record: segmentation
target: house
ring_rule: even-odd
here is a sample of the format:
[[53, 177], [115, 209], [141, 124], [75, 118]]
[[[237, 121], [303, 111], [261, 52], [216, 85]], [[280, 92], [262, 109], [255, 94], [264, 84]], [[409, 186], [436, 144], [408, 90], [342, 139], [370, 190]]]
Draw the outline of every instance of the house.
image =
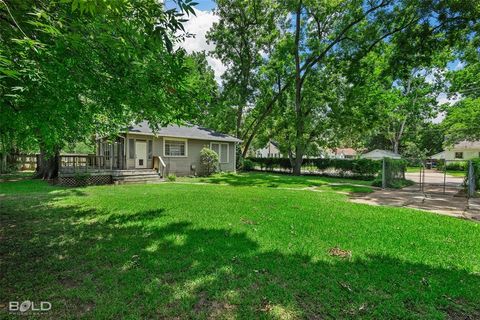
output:
[[439, 153], [430, 156], [431, 159], [440, 160], [469, 160], [475, 158], [480, 158], [480, 141], [472, 141], [474, 142], [467, 141], [463, 141], [458, 143], [451, 147]]
[[151, 130], [148, 122], [144, 121], [130, 127], [113, 139], [98, 137], [96, 141], [96, 151], [95, 155], [73, 156], [61, 156], [59, 171], [59, 176], [67, 177], [75, 172], [84, 172], [94, 175], [110, 175], [114, 181], [120, 176], [128, 175], [150, 177], [154, 174], [158, 177], [173, 174], [180, 176], [185, 175], [195, 175], [204, 173], [200, 161], [200, 152], [202, 148], [207, 147], [215, 151], [219, 156], [219, 171], [236, 171], [236, 144], [242, 141], [237, 138], [202, 127], [194, 125], [188, 125], [184, 126], [172, 125], [160, 128], [156, 131]]
[[366, 153], [361, 155], [360, 158], [365, 159], [378, 160], [382, 160], [383, 158], [400, 159], [401, 159], [401, 155], [398, 154], [394, 152], [386, 150], [375, 149], [375, 150]]
[[260, 158], [280, 158], [283, 156], [282, 155], [279, 149], [279, 145], [275, 142], [271, 140], [270, 140], [265, 147], [254, 151], [254, 156]]
[[335, 149], [331, 149], [327, 150], [327, 157], [331, 159], [352, 159], [356, 158], [357, 154], [356, 150], [352, 148], [333, 148]]

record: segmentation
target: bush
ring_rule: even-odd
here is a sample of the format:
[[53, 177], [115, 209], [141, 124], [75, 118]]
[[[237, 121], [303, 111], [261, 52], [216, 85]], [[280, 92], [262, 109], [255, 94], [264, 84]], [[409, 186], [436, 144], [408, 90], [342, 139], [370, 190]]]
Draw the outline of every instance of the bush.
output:
[[468, 168], [468, 162], [466, 161], [460, 161], [448, 162], [447, 160], [446, 167], [447, 170], [458, 171], [466, 171]]
[[253, 170], [255, 166], [253, 161], [249, 159], [245, 159], [243, 162], [242, 170], [243, 169], [245, 171], [249, 171]]
[[[399, 189], [409, 186], [413, 185], [416, 183], [414, 181], [406, 179], [397, 179], [386, 183], [387, 184], [386, 188]], [[382, 187], [382, 175], [380, 172], [378, 175], [372, 183], [372, 186], [378, 187]]]
[[200, 164], [202, 165], [203, 169], [203, 173], [208, 176], [217, 171], [219, 161], [218, 154], [210, 148], [204, 147], [200, 152]]
[[[342, 176], [347, 176], [351, 178], [373, 179], [381, 168], [382, 166], [382, 162], [377, 160], [363, 159], [348, 160], [346, 159], [332, 159], [314, 158], [312, 159], [304, 159], [302, 166], [305, 167], [315, 167], [320, 171], [324, 171], [328, 169], [333, 169], [337, 171], [337, 175]], [[286, 171], [291, 171], [292, 167], [289, 158], [249, 158], [248, 160], [252, 161], [254, 167], [257, 166], [262, 170], [270, 171], [276, 169]]]
[[167, 176], [167, 180], [171, 182], [177, 181], [176, 180], [176, 175], [174, 174], [170, 174]]

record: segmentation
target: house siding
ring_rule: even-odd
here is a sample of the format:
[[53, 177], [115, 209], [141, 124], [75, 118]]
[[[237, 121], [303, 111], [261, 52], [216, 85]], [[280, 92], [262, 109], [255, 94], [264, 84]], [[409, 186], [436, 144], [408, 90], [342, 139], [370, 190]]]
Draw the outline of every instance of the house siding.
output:
[[[454, 149], [452, 150], [448, 150], [444, 151], [444, 159], [449, 160], [468, 160], [480, 157], [480, 149], [472, 150], [458, 149]], [[463, 154], [463, 159], [456, 159], [455, 157], [455, 153], [458, 152], [462, 152]]]
[[[135, 169], [135, 159], [129, 159], [129, 146], [128, 139], [145, 140], [153, 140], [153, 156], [160, 156], [166, 164], [165, 175], [174, 174], [178, 176], [192, 175], [197, 174], [202, 174], [202, 167], [200, 164], [200, 152], [203, 147], [210, 147], [211, 142], [226, 143], [222, 141], [216, 141], [192, 139], [183, 139], [187, 141], [187, 157], [174, 157], [164, 156], [163, 145], [163, 139], [169, 139], [169, 137], [157, 137], [149, 135], [134, 134], [128, 133], [126, 136], [126, 152], [128, 169]], [[219, 163], [219, 171], [235, 171], [235, 143], [231, 142], [228, 142], [229, 147], [228, 153], [229, 151], [228, 163]], [[153, 164], [152, 160], [147, 160], [147, 168], [153, 168]], [[184, 138], [179, 138], [171, 137], [171, 139], [182, 139]]]

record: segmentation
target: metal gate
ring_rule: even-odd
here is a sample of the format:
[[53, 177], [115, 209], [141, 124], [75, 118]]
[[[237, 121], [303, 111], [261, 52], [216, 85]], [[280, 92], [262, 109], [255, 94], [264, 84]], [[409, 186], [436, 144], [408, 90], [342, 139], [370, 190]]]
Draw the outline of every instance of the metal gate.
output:
[[418, 183], [419, 189], [422, 193], [454, 193], [461, 196], [472, 197], [474, 196], [476, 191], [475, 170], [476, 170], [472, 161], [458, 160], [426, 160], [421, 162], [417, 175], [418, 177], [408, 172], [406, 178]]

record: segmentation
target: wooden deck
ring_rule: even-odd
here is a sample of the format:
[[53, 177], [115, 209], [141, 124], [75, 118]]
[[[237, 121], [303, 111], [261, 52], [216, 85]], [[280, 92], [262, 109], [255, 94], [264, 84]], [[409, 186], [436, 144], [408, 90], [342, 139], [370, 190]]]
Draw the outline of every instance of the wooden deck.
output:
[[155, 174], [163, 177], [166, 166], [161, 157], [154, 157], [154, 168], [138, 169], [140, 168], [132, 169], [126, 168], [126, 158], [113, 156], [109, 157], [93, 155], [77, 155], [73, 156], [68, 155], [64, 156], [60, 156], [59, 169], [59, 177], [72, 177], [80, 175], [111, 176], [114, 180], [118, 177], [138, 176]]

